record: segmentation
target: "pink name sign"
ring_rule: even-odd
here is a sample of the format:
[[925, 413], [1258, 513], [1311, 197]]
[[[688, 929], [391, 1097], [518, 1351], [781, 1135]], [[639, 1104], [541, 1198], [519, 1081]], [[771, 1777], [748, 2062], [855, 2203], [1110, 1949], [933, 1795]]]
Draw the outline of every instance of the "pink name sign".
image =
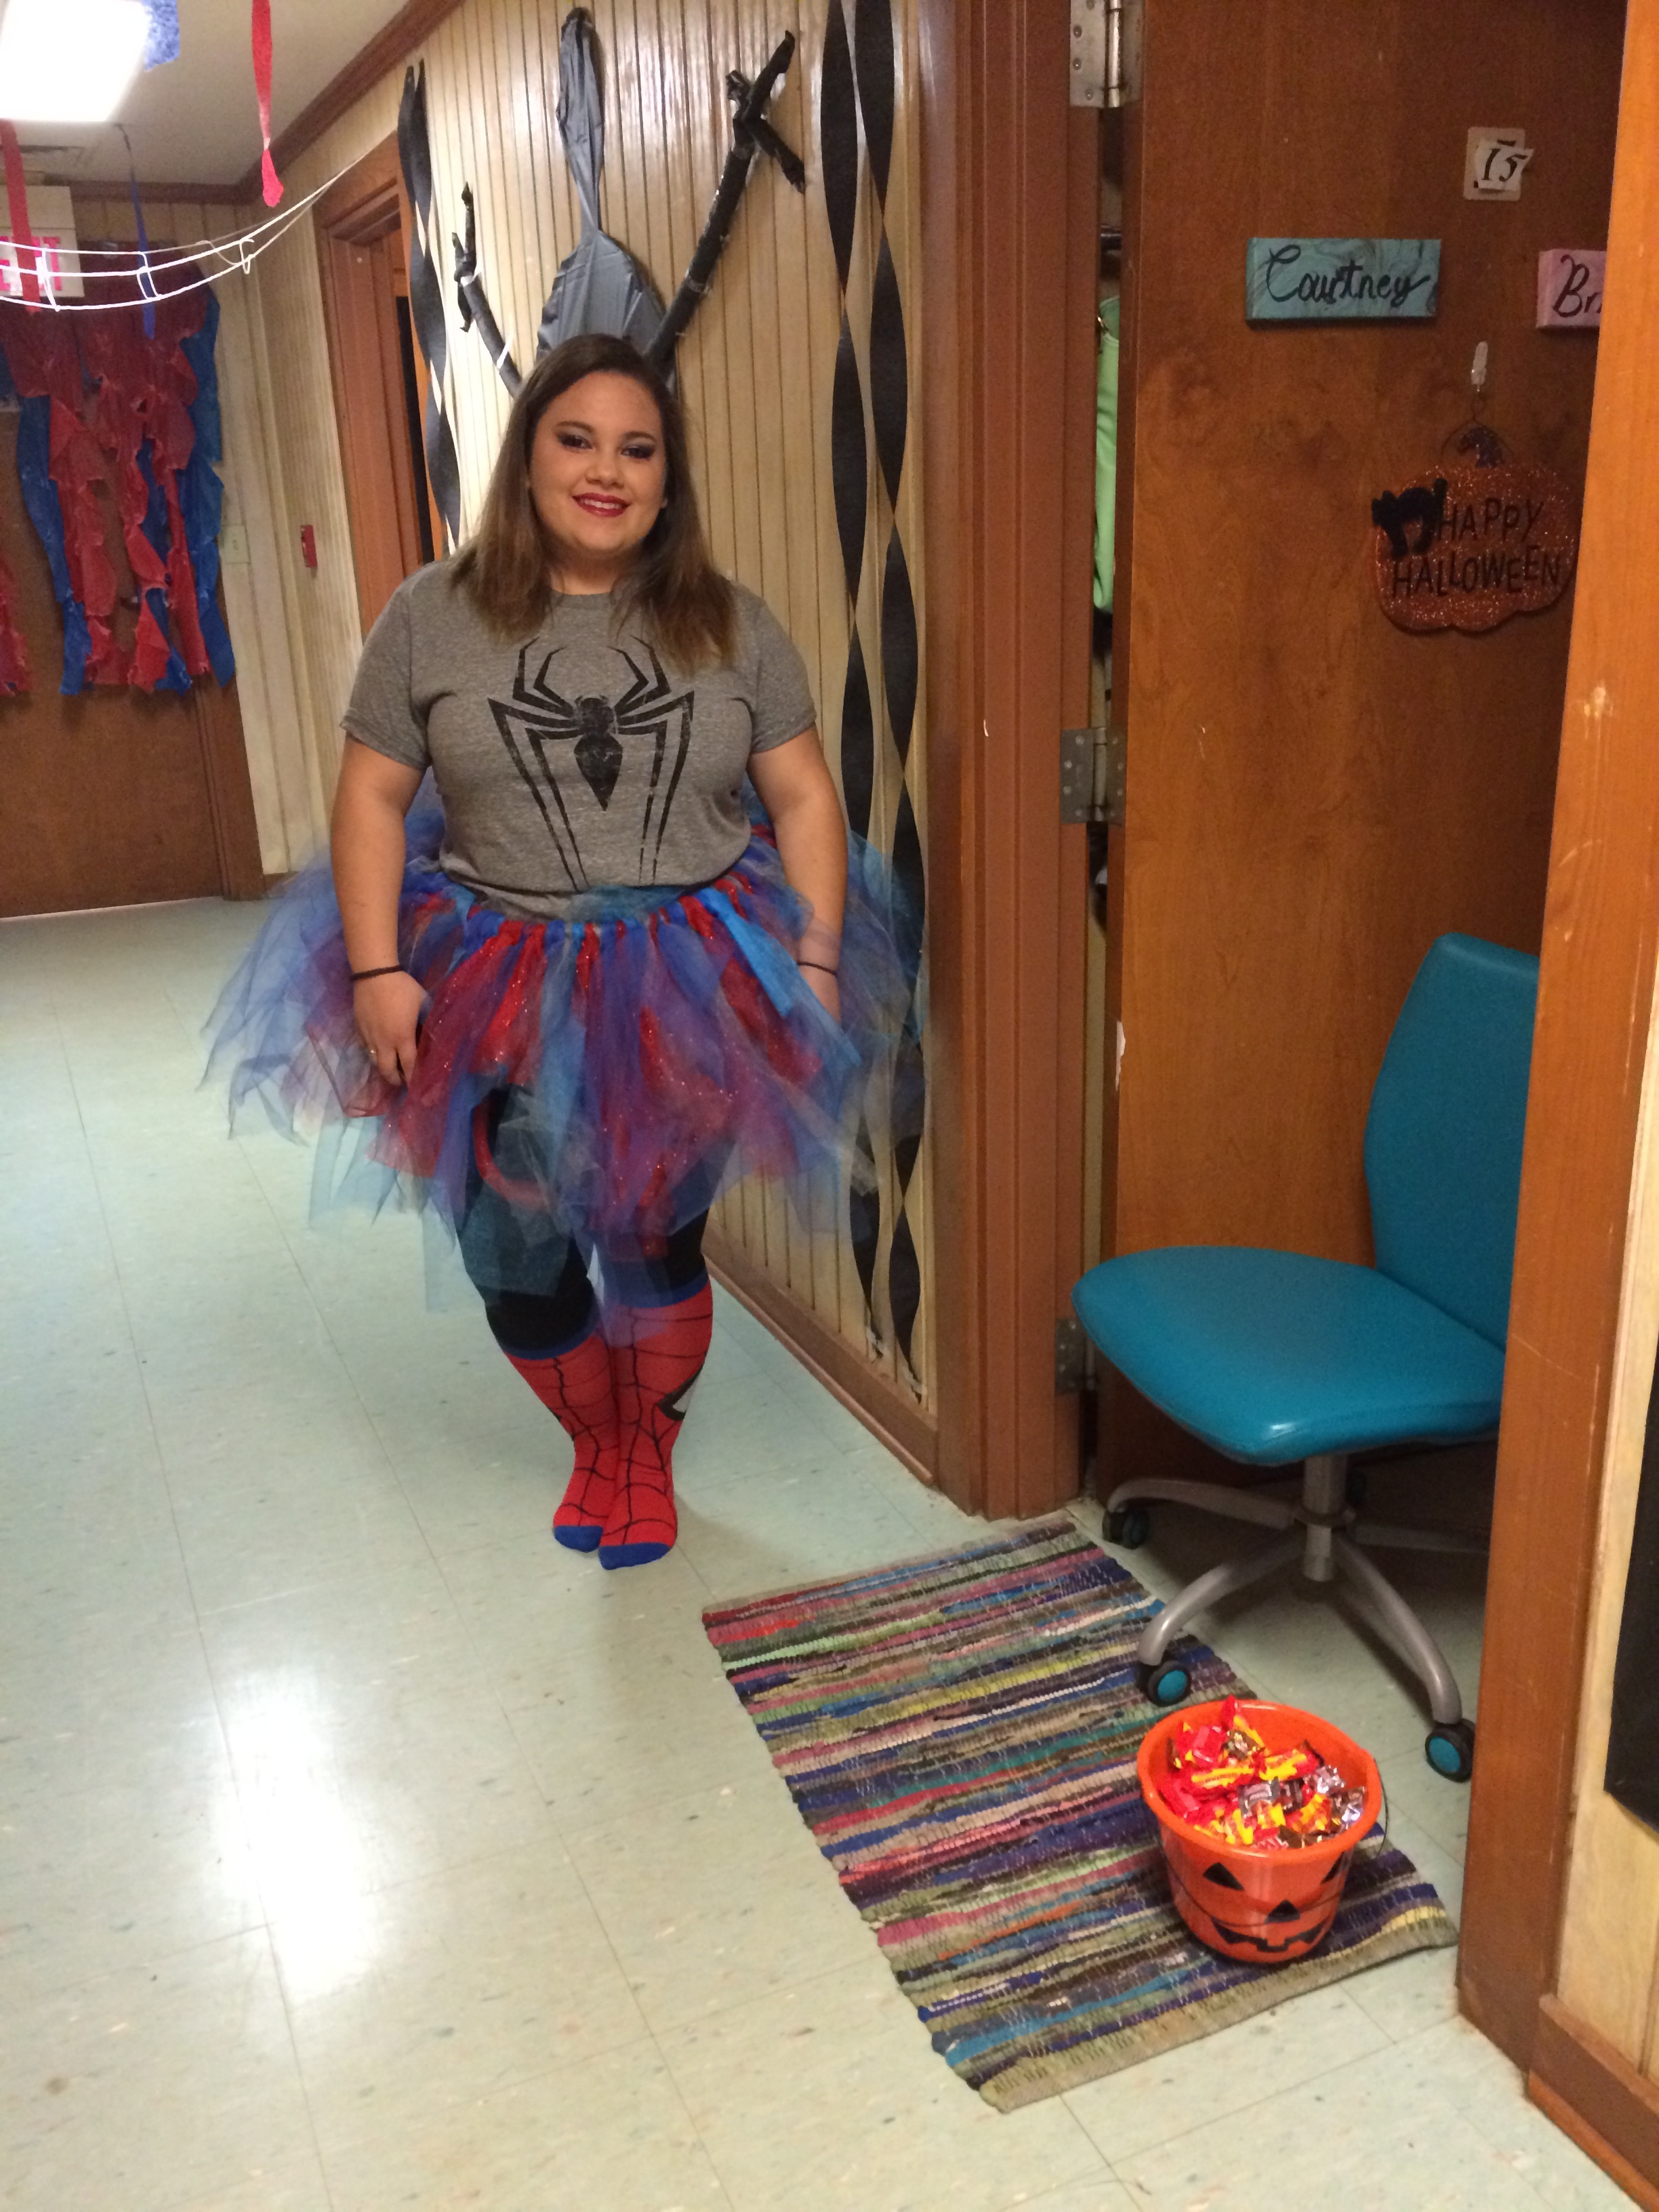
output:
[[1542, 329], [1599, 329], [1601, 323], [1606, 253], [1603, 250], [1558, 248], [1545, 250], [1539, 257], [1535, 327]]

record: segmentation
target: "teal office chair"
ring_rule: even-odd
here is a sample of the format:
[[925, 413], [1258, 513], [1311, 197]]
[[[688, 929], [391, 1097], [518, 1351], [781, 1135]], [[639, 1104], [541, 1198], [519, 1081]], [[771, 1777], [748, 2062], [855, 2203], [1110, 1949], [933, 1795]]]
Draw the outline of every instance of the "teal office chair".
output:
[[1310, 1583], [1351, 1582], [1381, 1631], [1426, 1687], [1432, 1720], [1425, 1755], [1437, 1772], [1462, 1780], [1472, 1771], [1474, 1734], [1449, 1665], [1427, 1631], [1361, 1548], [1469, 1549], [1459, 1538], [1365, 1522], [1349, 1503], [1348, 1455], [1388, 1445], [1471, 1440], [1493, 1432], [1498, 1419], [1538, 968], [1536, 958], [1454, 933], [1431, 946], [1395, 1024], [1372, 1095], [1364, 1144], [1376, 1262], [1371, 1268], [1267, 1249], [1176, 1246], [1125, 1255], [1091, 1269], [1073, 1291], [1075, 1313], [1107, 1360], [1175, 1421], [1230, 1458], [1256, 1467], [1304, 1466], [1299, 1502], [1208, 1482], [1129, 1479], [1108, 1500], [1108, 1538], [1130, 1548], [1146, 1539], [1148, 1503], [1186, 1503], [1276, 1532], [1267, 1543], [1199, 1577], [1153, 1618], [1137, 1650], [1141, 1686], [1155, 1704], [1177, 1704], [1191, 1686], [1187, 1669], [1166, 1656], [1172, 1642], [1205, 1607], [1298, 1559]]

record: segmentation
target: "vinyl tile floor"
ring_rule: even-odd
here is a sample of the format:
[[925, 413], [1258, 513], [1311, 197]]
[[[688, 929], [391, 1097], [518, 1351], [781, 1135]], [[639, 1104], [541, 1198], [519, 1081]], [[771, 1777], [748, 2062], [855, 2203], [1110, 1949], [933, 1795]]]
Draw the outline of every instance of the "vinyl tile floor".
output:
[[[1583, 2209], [1623, 2200], [1523, 2097], [1514, 2069], [1455, 2015], [1449, 1953], [1395, 1962], [1137, 2069], [1002, 2118], [936, 2059], [721, 1677], [698, 1618], [705, 1604], [969, 1541], [984, 1529], [922, 1488], [729, 1300], [679, 1454], [684, 1536], [665, 1563], [611, 1575], [550, 1540], [562, 1443], [493, 1347], [469, 1292], [429, 1305], [418, 1232], [406, 1218], [307, 1227], [308, 1158], [268, 1131], [228, 1139], [222, 1100], [201, 1088], [200, 1024], [258, 912], [198, 902], [0, 927], [0, 2205], [51, 2212], [1214, 2212], [1306, 2197], [1369, 2208]], [[1456, 1911], [1468, 1797], [1424, 1765], [1417, 1700], [1340, 1616], [1272, 1592], [1206, 1626], [1260, 1690], [1318, 1705], [1381, 1753], [1396, 1834]], [[1440, 1560], [1408, 1570], [1408, 1584], [1471, 1685], [1480, 1656], [1479, 1570]], [[1168, 1589], [1234, 1539], [1171, 1510], [1133, 1566]]]

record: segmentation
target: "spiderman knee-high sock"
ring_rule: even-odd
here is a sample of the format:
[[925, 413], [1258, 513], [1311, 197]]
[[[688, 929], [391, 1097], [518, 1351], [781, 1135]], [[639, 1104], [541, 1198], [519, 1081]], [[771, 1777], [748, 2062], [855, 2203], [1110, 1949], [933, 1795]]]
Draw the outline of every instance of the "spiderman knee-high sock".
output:
[[618, 1424], [618, 1480], [599, 1547], [600, 1562], [609, 1569], [644, 1564], [665, 1555], [676, 1540], [678, 1524], [672, 1484], [672, 1449], [686, 1414], [690, 1395], [707, 1358], [712, 1331], [712, 1292], [701, 1255], [705, 1214], [669, 1239], [661, 1253], [622, 1259], [605, 1255], [607, 1333]]
[[568, 1435], [575, 1449], [573, 1474], [553, 1517], [553, 1534], [561, 1544], [584, 1552], [599, 1547], [611, 1512], [617, 1480], [617, 1423], [608, 1348], [599, 1322], [598, 1309], [580, 1255], [572, 1244], [558, 1283], [551, 1296], [485, 1291], [485, 1312], [490, 1328], [507, 1359]]

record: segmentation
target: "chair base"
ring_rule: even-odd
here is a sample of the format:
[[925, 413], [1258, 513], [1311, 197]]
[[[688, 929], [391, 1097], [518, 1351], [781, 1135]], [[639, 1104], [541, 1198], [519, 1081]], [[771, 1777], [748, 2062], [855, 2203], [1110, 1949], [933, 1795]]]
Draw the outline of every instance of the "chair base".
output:
[[1135, 1655], [1143, 1669], [1157, 1669], [1173, 1642], [1195, 1617], [1224, 1596], [1250, 1587], [1297, 1560], [1305, 1583], [1328, 1589], [1340, 1580], [1351, 1584], [1379, 1632], [1424, 1686], [1436, 1728], [1455, 1727], [1463, 1721], [1460, 1690], [1444, 1656], [1424, 1625], [1358, 1546], [1368, 1541], [1386, 1547], [1479, 1552], [1481, 1547], [1457, 1536], [1362, 1523], [1347, 1503], [1347, 1455], [1326, 1453], [1304, 1461], [1302, 1494], [1295, 1503], [1218, 1484], [1160, 1479], [1127, 1481], [1115, 1488], [1107, 1504], [1109, 1516], [1132, 1505], [1167, 1501], [1191, 1505], [1275, 1532], [1267, 1542], [1207, 1571], [1182, 1589], [1149, 1624]]

